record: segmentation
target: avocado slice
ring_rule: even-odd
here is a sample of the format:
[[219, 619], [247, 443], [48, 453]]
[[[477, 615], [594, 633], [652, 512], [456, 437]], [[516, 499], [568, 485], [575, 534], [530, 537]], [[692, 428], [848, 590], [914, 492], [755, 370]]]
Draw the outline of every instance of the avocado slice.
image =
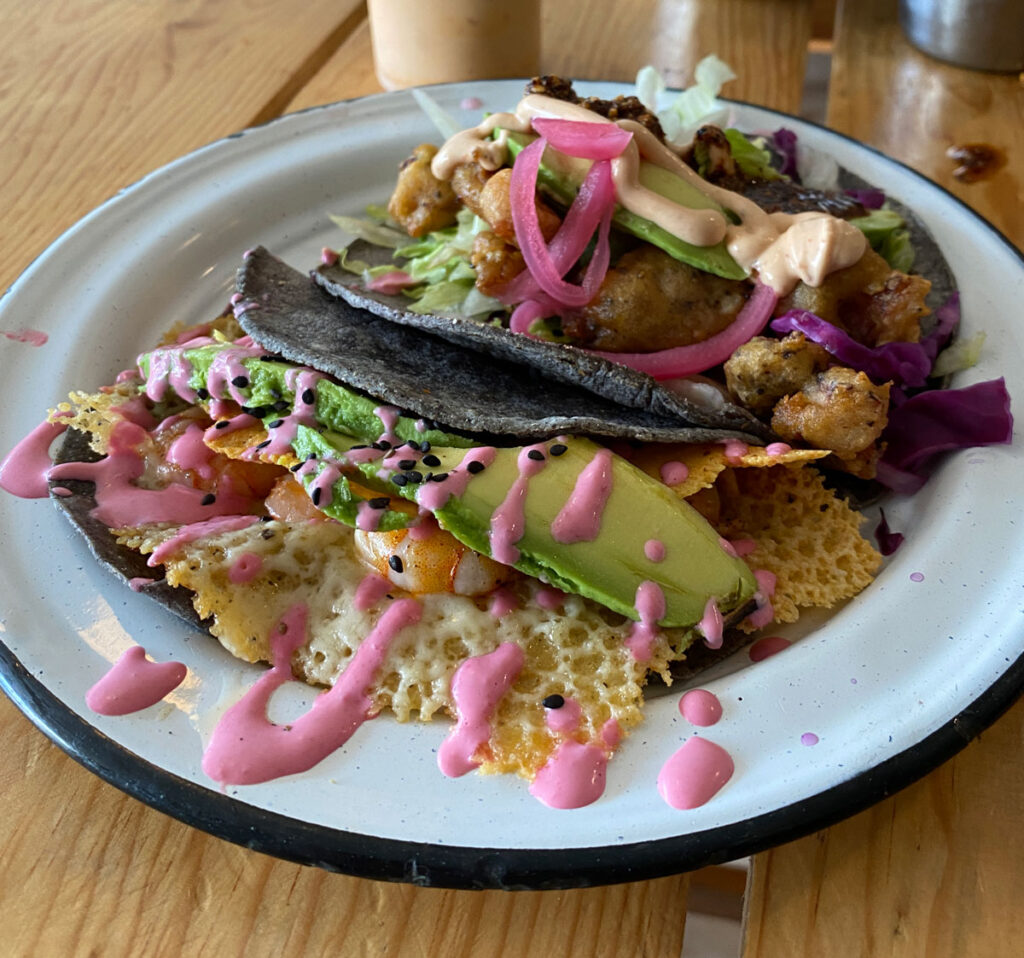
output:
[[[746, 272], [734, 261], [722, 241], [711, 247], [702, 247], [689, 243], [670, 233], [654, 223], [619, 206], [612, 218], [618, 227], [647, 242], [660, 248], [675, 258], [696, 268], [725, 278], [741, 280], [747, 278]], [[590, 161], [571, 157], [549, 148], [545, 151], [538, 175], [539, 187], [565, 207], [571, 204], [591, 165]], [[639, 181], [644, 187], [682, 206], [692, 209], [714, 209], [728, 216], [728, 212], [683, 178], [642, 158], [639, 168]], [[508, 149], [513, 158], [536, 137], [530, 134], [508, 132]]]
[[[725, 551], [717, 533], [695, 510], [665, 487], [620, 457], [610, 456], [612, 483], [595, 539], [566, 544], [555, 540], [551, 526], [572, 493], [580, 474], [602, 448], [587, 439], [569, 437], [533, 446], [544, 458], [543, 465], [527, 482], [524, 499], [524, 532], [516, 544], [519, 555], [514, 567], [564, 590], [584, 595], [632, 619], [637, 619], [637, 591], [643, 582], [655, 582], [665, 595], [666, 612], [660, 625], [690, 627], [700, 620], [709, 599], [714, 598], [724, 615], [739, 608], [753, 596], [757, 585], [747, 564]], [[391, 425], [391, 434], [409, 446], [409, 458], [416, 461], [413, 468], [382, 469], [382, 457], [366, 461], [351, 452], [380, 438], [386, 425], [374, 411], [381, 404], [323, 378], [314, 387], [316, 428], [299, 424], [291, 444], [296, 456], [308, 463], [295, 474], [308, 487], [322, 484], [325, 471], [333, 493], [324, 513], [353, 525], [363, 497], [354, 492], [346, 476], [357, 476], [360, 485], [419, 503], [431, 482], [425, 479], [428, 471], [439, 477], [456, 471], [478, 443], [473, 439], [436, 429], [419, 429], [413, 419], [399, 415]], [[524, 447], [484, 447], [485, 468], [472, 472], [460, 491], [432, 510], [440, 525], [470, 548], [491, 556], [490, 531], [493, 517], [520, 476], [519, 458]], [[294, 403], [294, 365], [265, 358], [242, 359], [248, 382], [231, 390], [246, 400], [246, 408], [269, 425]], [[206, 383], [209, 366], [230, 344], [184, 350], [184, 358], [191, 366], [190, 387], [196, 391]], [[401, 528], [410, 520], [406, 514], [388, 509], [378, 529]], [[653, 561], [644, 554], [647, 541], [658, 540], [664, 547], [664, 561]], [[145, 374], [154, 361], [150, 353], [139, 358]], [[421, 461], [425, 440], [431, 459]]]

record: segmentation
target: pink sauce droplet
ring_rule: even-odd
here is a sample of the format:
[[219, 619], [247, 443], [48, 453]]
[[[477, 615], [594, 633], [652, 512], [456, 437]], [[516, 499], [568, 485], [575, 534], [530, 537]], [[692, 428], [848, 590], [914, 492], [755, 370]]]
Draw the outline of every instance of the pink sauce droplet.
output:
[[66, 430], [67, 425], [44, 421], [19, 442], [0, 464], [0, 488], [20, 498], [44, 498], [48, 496], [47, 475], [53, 464], [49, 454], [49, 448], [53, 441]]
[[237, 584], [242, 584], [250, 581], [256, 577], [262, 569], [263, 561], [261, 557], [254, 553], [243, 553], [229, 569], [228, 577], [231, 582]]
[[241, 530], [259, 521], [257, 516], [229, 516], [214, 518], [184, 525], [173, 535], [155, 548], [147, 561], [147, 565], [153, 567], [160, 564], [169, 556], [176, 552], [181, 546], [194, 541], [228, 532]]
[[754, 597], [757, 604], [757, 610], [747, 617], [747, 621], [755, 628], [762, 628], [770, 624], [774, 619], [774, 611], [772, 600], [776, 586], [777, 576], [766, 570], [755, 570], [754, 574], [758, 587]]
[[609, 718], [602, 727], [601, 732], [601, 740], [608, 749], [614, 749], [619, 745], [623, 737], [623, 733], [619, 722], [614, 718]]
[[814, 733], [810, 732], [806, 732], [801, 735], [800, 741], [803, 746], [813, 746], [819, 743], [819, 737]]
[[292, 678], [290, 662], [292, 653], [306, 642], [307, 608], [300, 603], [288, 610], [271, 639], [273, 666], [220, 718], [202, 760], [203, 769], [213, 780], [228, 784], [254, 784], [310, 769], [347, 742], [370, 715], [373, 703], [367, 691], [382, 663], [392, 640], [401, 629], [419, 620], [423, 608], [417, 600], [403, 598], [390, 605], [369, 635], [365, 638], [332, 688], [318, 696], [310, 710], [287, 726], [275, 725], [267, 717], [267, 705], [273, 692]]
[[517, 458], [518, 474], [502, 502], [492, 514], [489, 534], [491, 554], [496, 561], [509, 565], [515, 564], [520, 558], [520, 551], [516, 546], [525, 532], [525, 501], [529, 480], [545, 468], [548, 462], [543, 442], [520, 449]]
[[505, 587], [500, 587], [491, 592], [488, 610], [494, 618], [499, 619], [506, 615], [513, 610], [519, 608], [519, 599], [513, 591]]
[[133, 577], [128, 581], [129, 586], [132, 591], [138, 592], [142, 591], [145, 586], [151, 584], [156, 581], [155, 579], [146, 577]]
[[923, 573], [919, 572], [912, 572], [909, 577], [911, 581], [916, 582], [923, 582], [925, 577]]
[[660, 540], [656, 539], [650, 539], [645, 542], [644, 547], [644, 553], [646, 558], [650, 561], [659, 563], [665, 560], [666, 550], [664, 543]]
[[721, 612], [715, 599], [710, 597], [706, 604], [703, 615], [697, 627], [704, 637], [705, 643], [709, 648], [716, 649], [721, 648], [723, 642], [724, 628], [724, 622]]
[[635, 604], [640, 620], [634, 624], [625, 643], [637, 661], [643, 663], [650, 660], [653, 650], [653, 645], [658, 633], [657, 622], [665, 616], [666, 604], [664, 592], [655, 582], [645, 581], [637, 588]]
[[390, 590], [392, 586], [391, 582], [385, 577], [375, 572], [370, 572], [359, 582], [353, 602], [354, 606], [358, 611], [368, 611], [376, 606]]
[[792, 451], [792, 447], [784, 442], [775, 442], [768, 444], [765, 448], [766, 454], [772, 457], [777, 457], [782, 456]]
[[463, 98], [460, 102], [460, 108], [466, 110], [475, 110], [481, 108], [483, 105], [483, 101], [478, 97], [470, 96]]
[[545, 587], [538, 590], [536, 597], [536, 601], [539, 606], [549, 611], [556, 611], [561, 608], [564, 603], [567, 594], [561, 590], [551, 587]]
[[658, 777], [658, 790], [662, 797], [671, 807], [679, 809], [692, 809], [704, 805], [728, 782], [734, 771], [734, 761], [725, 749], [701, 737], [692, 737], [666, 761]]
[[37, 347], [44, 345], [48, 340], [48, 335], [44, 332], [37, 330], [24, 328], [14, 331], [0, 331], [8, 339]]
[[559, 734], [570, 734], [579, 728], [582, 711], [580, 705], [574, 700], [570, 698], [563, 701], [563, 705], [557, 708], [545, 708], [545, 721], [548, 728]]
[[62, 498], [71, 496], [73, 494], [71, 490], [62, 486], [55, 486], [50, 490], [51, 494]]
[[665, 485], [672, 486], [677, 485], [685, 481], [689, 474], [688, 468], [684, 463], [677, 461], [672, 461], [661, 464], [660, 473], [661, 480]]
[[599, 535], [603, 512], [613, 488], [613, 462], [611, 450], [601, 449], [580, 473], [569, 498], [552, 523], [551, 534], [555, 541], [564, 544], [593, 541]]
[[326, 266], [335, 266], [339, 261], [339, 254], [334, 250], [328, 247], [323, 247], [321, 250], [321, 263]]
[[709, 727], [715, 724], [722, 718], [722, 706], [718, 698], [712, 692], [702, 689], [694, 689], [685, 693], [679, 701], [679, 710], [683, 717], [692, 724], [701, 727]]
[[791, 641], [781, 636], [768, 636], [758, 640], [751, 645], [748, 651], [748, 655], [751, 661], [755, 663], [760, 662], [790, 647]]
[[582, 744], [571, 739], [561, 743], [545, 765], [540, 769], [534, 781], [529, 788], [530, 794], [549, 807], [559, 809], [572, 809], [586, 806], [600, 798], [604, 791], [606, 783], [607, 755], [599, 748], [590, 744]]
[[103, 678], [90, 688], [86, 694], [86, 705], [96, 713], [109, 716], [125, 715], [154, 705], [177, 687], [184, 679], [187, 673], [187, 667], [181, 662], [156, 663], [148, 660], [144, 649], [140, 646], [132, 646], [124, 652]]
[[416, 285], [418, 281], [405, 272], [396, 270], [377, 277], [365, 285], [368, 290], [388, 295], [394, 295], [411, 286]]
[[491, 733], [490, 719], [495, 709], [518, 675], [523, 665], [524, 655], [522, 648], [514, 643], [504, 643], [491, 653], [466, 659], [454, 673], [451, 684], [451, 693], [456, 707], [457, 723], [455, 728], [442, 744], [438, 754], [438, 764], [442, 773], [449, 777], [460, 777], [481, 764], [474, 757], [477, 750], [489, 740]]
[[749, 450], [749, 446], [740, 440], [728, 439], [724, 441], [724, 454], [727, 462], [734, 465], [739, 463]]

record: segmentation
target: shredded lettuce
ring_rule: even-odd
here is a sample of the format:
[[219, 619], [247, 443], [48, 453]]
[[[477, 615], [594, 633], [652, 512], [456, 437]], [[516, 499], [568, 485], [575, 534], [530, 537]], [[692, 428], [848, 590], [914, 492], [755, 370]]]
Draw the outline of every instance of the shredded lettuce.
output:
[[[725, 83], [737, 78], [735, 72], [723, 61], [713, 54], [702, 59], [696, 66], [694, 75], [695, 83], [677, 95], [666, 108], [657, 114], [668, 141], [679, 146], [689, 141], [693, 133], [700, 125], [723, 118], [726, 111], [716, 99]], [[637, 74], [637, 95], [650, 109], [656, 109], [657, 101], [666, 87], [656, 68], [647, 66]]]
[[730, 145], [732, 155], [738, 167], [745, 175], [766, 180], [784, 179], [783, 175], [772, 166], [772, 155], [766, 147], [763, 138], [749, 138], [738, 130], [731, 128], [726, 128], [724, 134]]
[[983, 331], [979, 331], [972, 337], [965, 339], [959, 339], [939, 354], [932, 369], [932, 376], [941, 377], [970, 368], [978, 362], [987, 334]]
[[376, 245], [392, 249], [397, 249], [407, 243], [409, 237], [404, 232], [371, 219], [367, 219], [331, 214], [330, 219], [342, 230], [356, 237]]
[[915, 254], [910, 240], [910, 235], [902, 216], [894, 210], [884, 207], [872, 210], [865, 216], [852, 219], [849, 222], [861, 230], [866, 236], [871, 247], [886, 259], [891, 267], [906, 273], [912, 268]]
[[416, 102], [446, 140], [462, 129], [461, 125], [431, 97], [421, 89], [413, 87], [410, 92]]

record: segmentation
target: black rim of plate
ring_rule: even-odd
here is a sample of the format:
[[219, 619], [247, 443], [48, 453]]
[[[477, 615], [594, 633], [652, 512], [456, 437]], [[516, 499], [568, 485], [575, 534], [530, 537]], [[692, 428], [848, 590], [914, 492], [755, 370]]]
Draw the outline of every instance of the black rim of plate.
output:
[[[951, 758], [1004, 713], [1024, 692], [1024, 654], [1019, 655], [977, 699], [921, 741], [838, 785], [760, 816], [704, 831], [621, 845], [554, 849], [518, 849], [468, 847], [399, 840], [333, 829], [267, 811], [172, 774], [125, 748], [89, 724], [29, 672], [5, 644], [0, 641], [0, 687], [34, 725], [77, 762], [112, 785], [153, 808], [212, 835], [275, 857], [363, 878], [460, 889], [542, 890], [571, 888], [650, 879], [736, 859], [796, 839], [844, 819], [901, 790]], [[825, 132], [899, 167], [952, 200], [1024, 262], [1024, 255], [1003, 233], [942, 186], [881, 151], [823, 125], [754, 104], [720, 98]], [[246, 134], [245, 130], [200, 148], [196, 153]], [[100, 205], [97, 211], [141, 184], [141, 180]], [[330, 104], [299, 112], [317, 112], [338, 104]], [[269, 121], [265, 126], [288, 120], [292, 114]]]

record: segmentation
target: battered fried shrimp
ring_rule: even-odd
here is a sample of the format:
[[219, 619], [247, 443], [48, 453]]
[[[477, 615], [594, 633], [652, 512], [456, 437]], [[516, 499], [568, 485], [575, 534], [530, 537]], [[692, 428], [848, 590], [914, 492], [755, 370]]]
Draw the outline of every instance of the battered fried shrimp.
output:
[[775, 314], [780, 315], [790, 309], [805, 309], [840, 327], [861, 343], [872, 347], [888, 342], [900, 341], [917, 342], [920, 337], [920, 320], [930, 312], [924, 302], [931, 285], [929, 281], [919, 276], [906, 274], [893, 270], [880, 255], [869, 249], [854, 266], [831, 273], [817, 288], [800, 283], [791, 294], [779, 301]]
[[471, 258], [471, 262], [476, 272], [476, 287], [485, 295], [494, 296], [508, 282], [521, 272], [526, 267], [522, 255], [517, 248], [491, 231], [483, 231], [475, 236]]
[[657, 116], [651, 111], [635, 96], [618, 96], [611, 100], [594, 97], [581, 98], [577, 95], [571, 82], [555, 75], [544, 75], [532, 79], [527, 85], [525, 91], [526, 95], [537, 94], [577, 104], [612, 121], [628, 119], [639, 123], [664, 142], [665, 136]]
[[825, 369], [829, 363], [829, 354], [822, 346], [806, 339], [802, 333], [792, 332], [782, 340], [763, 337], [755, 337], [737, 349], [724, 366], [727, 387], [738, 402], [757, 414], [767, 414], [780, 398], [797, 392], [816, 373]]
[[680, 262], [654, 246], [644, 244], [624, 254], [608, 272], [595, 299], [572, 316], [564, 317], [563, 330], [578, 344], [613, 351], [651, 351], [700, 342], [719, 332], [731, 323], [744, 304], [750, 286], [746, 282], [723, 279]]
[[388, 214], [412, 236], [418, 237], [435, 230], [454, 224], [459, 201], [449, 184], [434, 177], [430, 167], [431, 162], [438, 149], [430, 144], [421, 144], [414, 149], [412, 154], [401, 164], [397, 183], [388, 205]]
[[[451, 183], [456, 195], [462, 204], [488, 223], [498, 236], [511, 243], [516, 242], [511, 210], [510, 189], [512, 170], [506, 167], [492, 174], [475, 163], [467, 163], [456, 167]], [[557, 232], [561, 219], [539, 196], [536, 205], [541, 231], [547, 241]]]
[[784, 440], [822, 449], [829, 449], [842, 460], [852, 460], [875, 443], [886, 426], [890, 384], [876, 386], [865, 374], [846, 367], [831, 367], [808, 380], [799, 392], [783, 398], [776, 404], [771, 421], [772, 429]]

